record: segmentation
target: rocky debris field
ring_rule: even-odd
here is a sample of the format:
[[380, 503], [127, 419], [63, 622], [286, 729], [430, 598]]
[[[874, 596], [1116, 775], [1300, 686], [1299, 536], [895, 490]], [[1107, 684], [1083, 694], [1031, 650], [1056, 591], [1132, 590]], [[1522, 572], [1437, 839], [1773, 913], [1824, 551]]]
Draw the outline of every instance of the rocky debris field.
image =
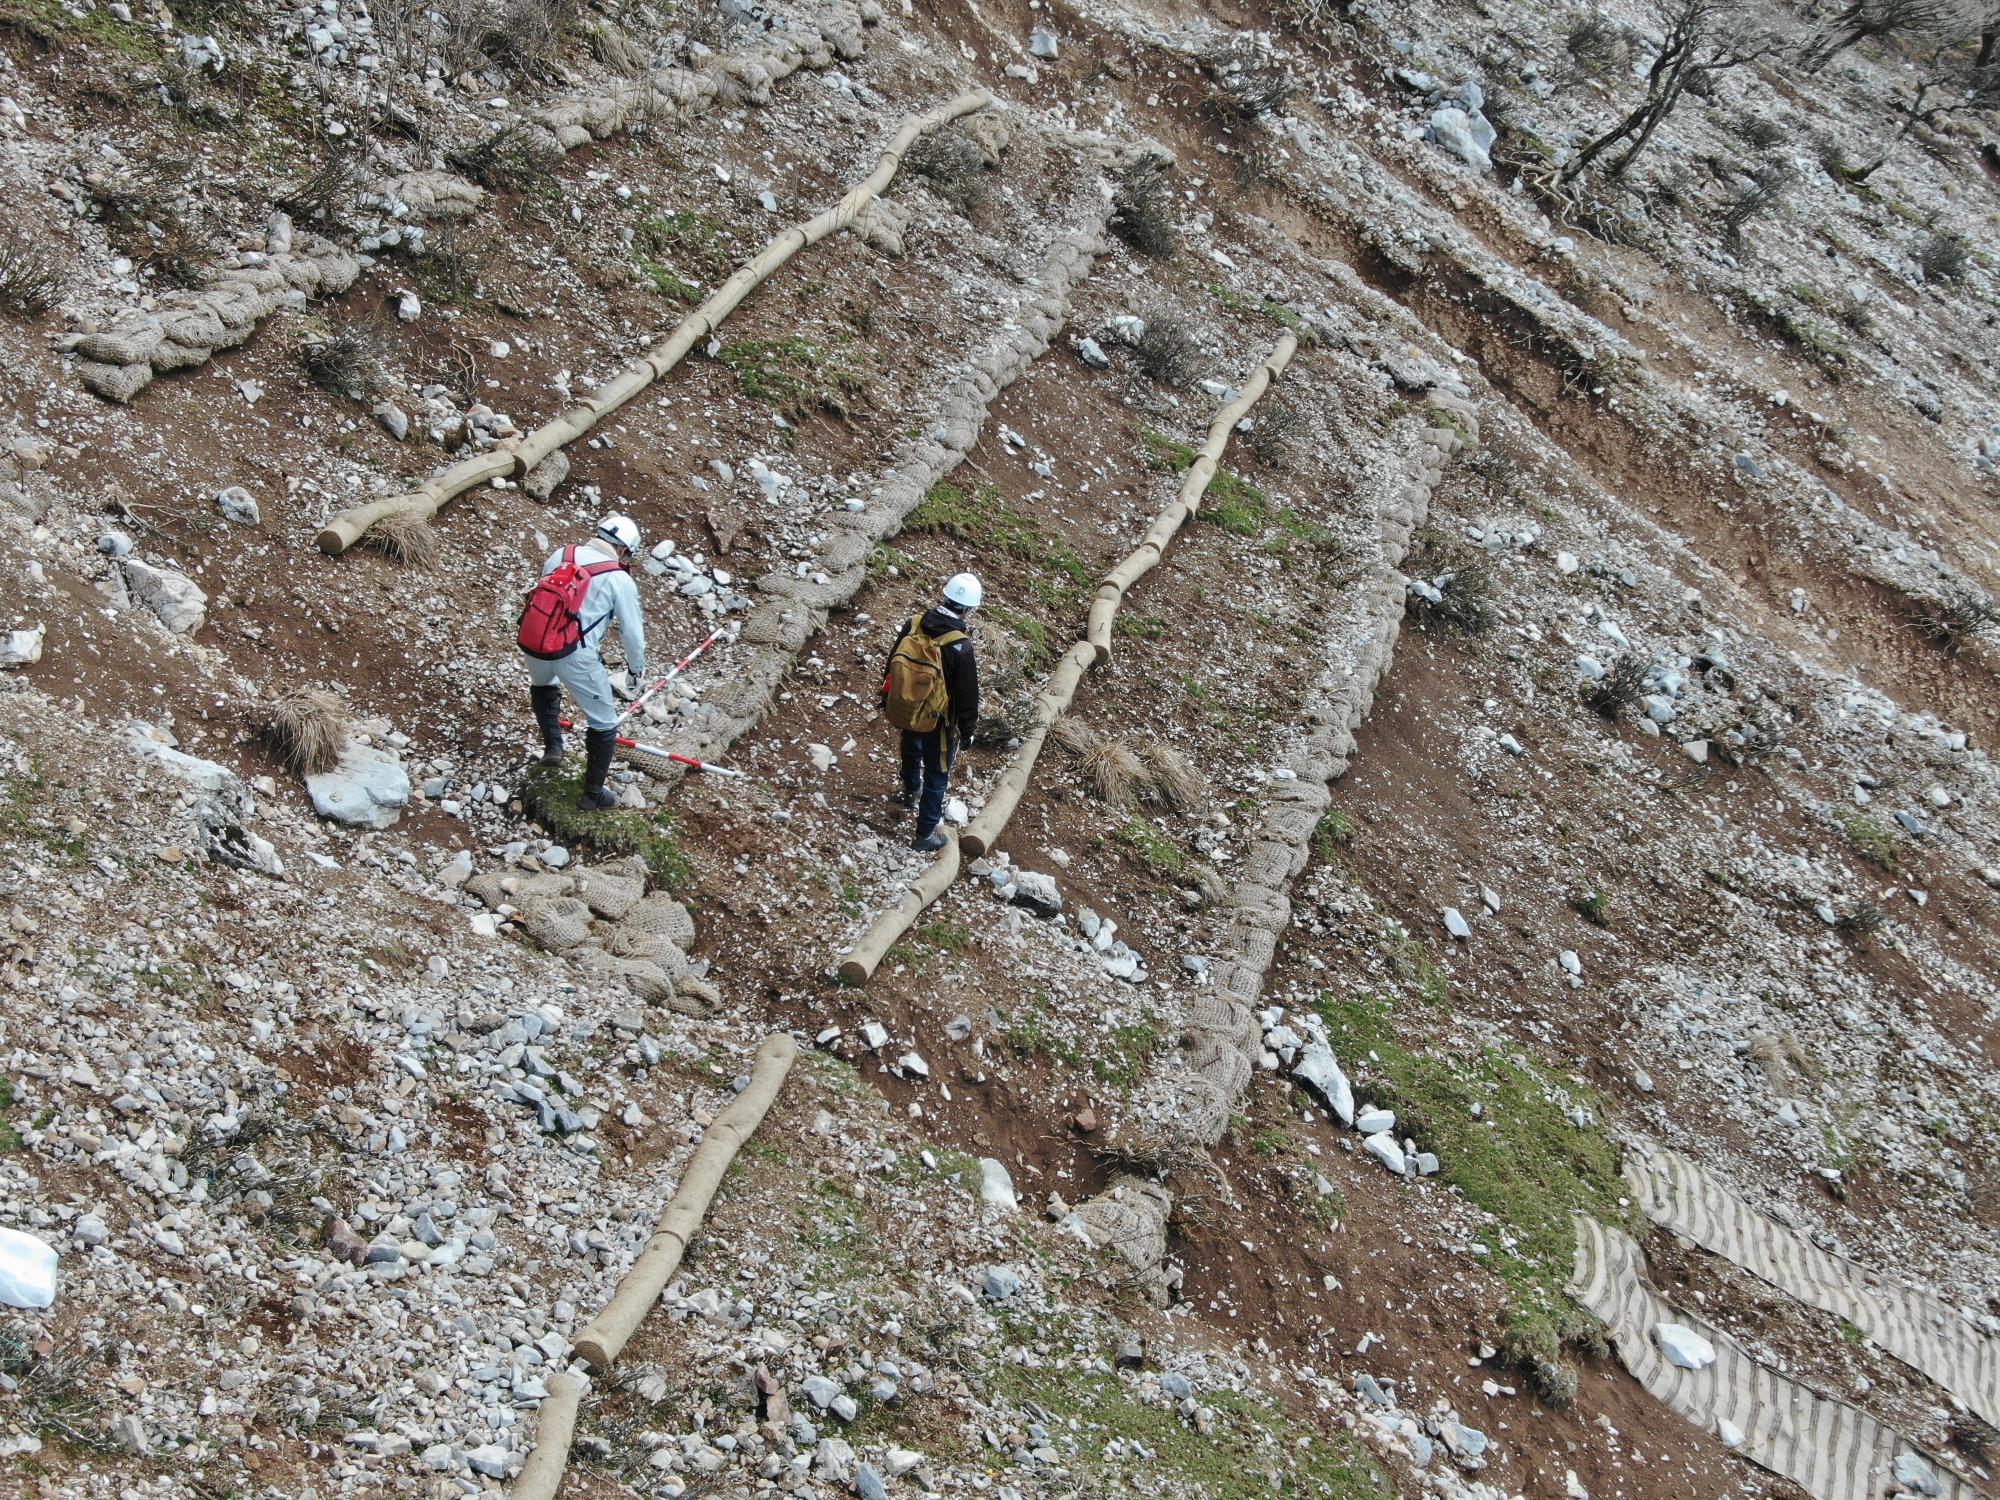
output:
[[[0, 0], [0, 566], [0, 1231], [0, 1492], [44, 1497], [504, 1493], [535, 1446], [542, 1408], [772, 1031], [802, 1055], [628, 1349], [589, 1381], [563, 1495], [1458, 1497], [1898, 1496], [1992, 1489], [1992, 1398], [1976, 1372], [2000, 1329], [1995, 1152], [1995, 462], [1992, 16], [1938, 12], [1864, 35], [1777, 3], [1658, 5], [848, 3], [131, 5]], [[842, 953], [920, 874], [874, 697], [891, 632], [961, 568], [981, 574], [982, 721], [953, 778], [953, 826], [984, 808], [1100, 584], [1180, 490], [1212, 420], [1287, 333], [1298, 352], [1233, 435], [1193, 519], [1128, 595], [1003, 834], [907, 926], [862, 987], [837, 978]], [[513, 616], [540, 559], [614, 507], [635, 515], [653, 670], [708, 642], [632, 736], [744, 772], [728, 780], [621, 753], [615, 812], [575, 812], [576, 770], [532, 771]], [[992, 100], [913, 145], [854, 228], [801, 251], [672, 370], [568, 447], [330, 558], [315, 543], [331, 515], [519, 444], [649, 350], [763, 246], [845, 194], [907, 118], [977, 87]], [[1971, 1354], [1934, 1366], [1648, 1217], [1632, 1165], [1662, 1147]], [[1730, 1418], [1722, 1372], [1886, 1433], [1873, 1461]], [[1618, 1249], [1621, 1304], [1667, 1309], [1636, 1333], [1585, 1311], [1579, 1237]], [[1592, 147], [1678, 80], [1625, 164]]]

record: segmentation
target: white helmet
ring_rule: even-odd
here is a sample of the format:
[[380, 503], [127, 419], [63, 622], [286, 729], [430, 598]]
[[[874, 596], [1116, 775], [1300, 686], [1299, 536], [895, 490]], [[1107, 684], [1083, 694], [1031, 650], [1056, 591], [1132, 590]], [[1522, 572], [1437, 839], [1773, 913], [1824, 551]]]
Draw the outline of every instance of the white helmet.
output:
[[964, 610], [977, 609], [983, 601], [983, 587], [977, 576], [970, 573], [960, 573], [949, 579], [942, 591], [944, 600]]
[[621, 513], [613, 513], [604, 517], [597, 529], [597, 537], [607, 540], [628, 553], [636, 553], [640, 545], [640, 532], [635, 522]]

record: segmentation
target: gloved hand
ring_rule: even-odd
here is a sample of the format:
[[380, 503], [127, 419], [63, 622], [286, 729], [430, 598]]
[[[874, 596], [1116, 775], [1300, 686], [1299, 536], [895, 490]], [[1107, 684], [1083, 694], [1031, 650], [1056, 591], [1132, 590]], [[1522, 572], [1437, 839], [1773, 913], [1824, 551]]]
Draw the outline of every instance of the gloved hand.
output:
[[628, 670], [624, 675], [612, 677], [611, 682], [614, 695], [622, 699], [629, 701], [637, 697], [643, 690], [644, 685], [639, 673]]

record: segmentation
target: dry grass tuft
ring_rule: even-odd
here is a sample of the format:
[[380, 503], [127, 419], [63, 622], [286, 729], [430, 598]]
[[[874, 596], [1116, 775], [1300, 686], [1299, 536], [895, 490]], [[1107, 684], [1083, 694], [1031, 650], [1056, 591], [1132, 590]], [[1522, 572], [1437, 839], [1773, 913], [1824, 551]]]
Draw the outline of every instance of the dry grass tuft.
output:
[[335, 768], [346, 738], [346, 722], [343, 704], [336, 694], [323, 688], [296, 689], [276, 701], [261, 736], [286, 768], [299, 775], [318, 775]]
[[1187, 389], [1202, 376], [1207, 361], [1188, 319], [1172, 307], [1161, 305], [1147, 309], [1143, 315], [1144, 332], [1134, 346], [1134, 354], [1141, 369], [1151, 378], [1172, 389]]
[[1081, 757], [1102, 743], [1103, 736], [1089, 725], [1070, 715], [1064, 715], [1055, 721], [1050, 730], [1050, 736], [1058, 746], [1073, 755]]
[[57, 302], [68, 288], [70, 281], [69, 263], [65, 255], [54, 246], [29, 235], [25, 229], [14, 227], [0, 231], [0, 304], [30, 315], [45, 312]]
[[1104, 739], [1081, 755], [1081, 768], [1086, 786], [1098, 799], [1115, 808], [1130, 808], [1148, 779], [1148, 768], [1129, 743], [1121, 739]]
[[1120, 177], [1115, 193], [1112, 229], [1119, 237], [1138, 252], [1170, 259], [1177, 251], [1179, 240], [1173, 217], [1173, 190], [1169, 179], [1172, 168], [1163, 160], [1148, 157], [1127, 167]]
[[934, 193], [961, 215], [969, 218], [985, 198], [987, 191], [985, 156], [979, 146], [961, 130], [946, 129], [929, 133], [914, 143], [905, 155], [905, 165], [924, 180]]
[[1147, 805], [1171, 812], [1186, 812], [1200, 806], [1206, 786], [1200, 775], [1179, 751], [1159, 740], [1147, 740], [1139, 746], [1138, 754], [1144, 765], [1146, 776], [1138, 794]]
[[378, 524], [366, 535], [368, 543], [390, 560], [400, 566], [422, 570], [435, 568], [443, 558], [443, 546], [440, 535], [427, 519], [409, 512], [393, 515]]

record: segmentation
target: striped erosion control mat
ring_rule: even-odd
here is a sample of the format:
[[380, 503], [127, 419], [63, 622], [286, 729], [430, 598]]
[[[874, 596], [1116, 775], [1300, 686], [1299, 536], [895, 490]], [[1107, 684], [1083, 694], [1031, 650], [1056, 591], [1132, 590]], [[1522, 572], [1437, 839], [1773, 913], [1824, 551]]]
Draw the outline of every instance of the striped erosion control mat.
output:
[[1862, 1269], [1815, 1246], [1806, 1236], [1756, 1211], [1688, 1158], [1658, 1148], [1628, 1153], [1625, 1174], [1646, 1217], [1813, 1307], [1847, 1320], [1877, 1345], [1951, 1393], [1987, 1422], [2000, 1427], [2000, 1343], [1969, 1327], [1958, 1312], [1941, 1301], [1895, 1287], [1871, 1285]]
[[[1576, 1215], [1577, 1255], [1570, 1292], [1604, 1323], [1623, 1364], [1650, 1394], [1689, 1421], [1722, 1437], [1755, 1463], [1802, 1486], [1817, 1500], [1874, 1500], [1903, 1491], [1955, 1500], [1977, 1500], [1982, 1494], [1927, 1457], [1898, 1433], [1856, 1408], [1820, 1395], [1760, 1363], [1719, 1330], [1673, 1308], [1646, 1280], [1643, 1252], [1632, 1238], [1585, 1215]], [[1661, 1323], [1677, 1324], [1701, 1336], [1715, 1348], [1715, 1361], [1699, 1371], [1670, 1363], [1653, 1335]]]

